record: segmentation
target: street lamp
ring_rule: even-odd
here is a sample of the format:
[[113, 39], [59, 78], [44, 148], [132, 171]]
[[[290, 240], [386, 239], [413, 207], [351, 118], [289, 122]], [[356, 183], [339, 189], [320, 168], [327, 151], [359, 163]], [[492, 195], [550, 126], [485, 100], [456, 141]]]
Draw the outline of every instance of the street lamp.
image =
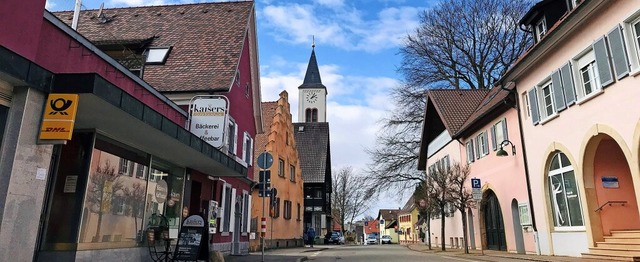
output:
[[504, 156], [508, 156], [509, 154], [502, 148], [507, 145], [511, 145], [512, 155], [515, 155], [516, 153], [515, 147], [513, 143], [512, 142], [508, 140], [505, 140], [500, 143], [500, 147], [498, 151], [496, 152], [496, 156], [502, 157]]

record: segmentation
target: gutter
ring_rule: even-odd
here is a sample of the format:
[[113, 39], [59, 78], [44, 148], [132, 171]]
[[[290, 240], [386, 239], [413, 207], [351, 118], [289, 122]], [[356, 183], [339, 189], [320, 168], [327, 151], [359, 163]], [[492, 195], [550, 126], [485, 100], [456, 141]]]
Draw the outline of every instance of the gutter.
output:
[[[509, 90], [501, 85], [501, 88], [510, 92], [515, 95], [515, 107], [517, 114], [519, 131], [520, 139], [522, 150], [522, 155], [524, 164], [526, 185], [527, 189], [527, 193], [529, 204], [529, 210], [531, 214], [531, 219], [534, 236], [534, 240], [536, 244], [536, 252], [539, 256], [540, 252], [540, 247], [536, 223], [536, 218], [533, 206], [533, 201], [531, 191], [530, 175], [529, 170], [527, 158], [527, 154], [523, 130], [523, 124], [521, 115], [521, 111], [519, 105], [519, 98], [516, 87], [510, 90]], [[515, 85], [515, 82], [509, 82], [512, 83]]]

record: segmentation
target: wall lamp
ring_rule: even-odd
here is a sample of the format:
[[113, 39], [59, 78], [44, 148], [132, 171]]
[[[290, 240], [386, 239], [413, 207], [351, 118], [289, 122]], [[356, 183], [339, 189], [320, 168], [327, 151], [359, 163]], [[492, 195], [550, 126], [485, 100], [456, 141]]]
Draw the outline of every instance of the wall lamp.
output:
[[500, 143], [500, 147], [498, 151], [497, 150], [496, 155], [500, 157], [510, 155], [502, 148], [507, 145], [511, 145], [512, 153], [512, 155], [515, 155], [516, 153], [515, 147], [513, 143], [512, 142], [508, 140], [505, 140]]

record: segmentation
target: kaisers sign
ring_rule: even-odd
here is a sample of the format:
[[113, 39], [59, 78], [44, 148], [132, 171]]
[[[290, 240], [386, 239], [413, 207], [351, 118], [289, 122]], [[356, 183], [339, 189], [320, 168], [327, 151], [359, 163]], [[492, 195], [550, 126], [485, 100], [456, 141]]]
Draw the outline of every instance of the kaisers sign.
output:
[[206, 96], [204, 97], [195, 97], [192, 101], [190, 107], [190, 132], [196, 135], [213, 146], [219, 148], [223, 146], [224, 138], [224, 133], [229, 103], [225, 96]]
[[78, 100], [79, 96], [76, 94], [49, 94], [45, 107], [40, 133], [40, 139], [45, 140], [71, 140], [78, 104]]

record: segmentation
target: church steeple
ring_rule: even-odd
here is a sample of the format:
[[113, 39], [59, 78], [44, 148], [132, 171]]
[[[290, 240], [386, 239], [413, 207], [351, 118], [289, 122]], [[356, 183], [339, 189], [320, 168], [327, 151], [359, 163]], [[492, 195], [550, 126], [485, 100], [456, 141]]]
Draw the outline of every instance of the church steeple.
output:
[[317, 62], [315, 52], [315, 44], [312, 44], [312, 51], [307, 68], [307, 69], [303, 83], [299, 88], [326, 88], [322, 83]]
[[315, 51], [315, 40], [312, 46], [312, 50], [307, 69], [304, 79], [303, 84], [298, 87], [299, 91], [299, 101], [298, 120], [301, 122], [326, 122], [326, 106], [327, 88], [322, 83], [316, 58]]

